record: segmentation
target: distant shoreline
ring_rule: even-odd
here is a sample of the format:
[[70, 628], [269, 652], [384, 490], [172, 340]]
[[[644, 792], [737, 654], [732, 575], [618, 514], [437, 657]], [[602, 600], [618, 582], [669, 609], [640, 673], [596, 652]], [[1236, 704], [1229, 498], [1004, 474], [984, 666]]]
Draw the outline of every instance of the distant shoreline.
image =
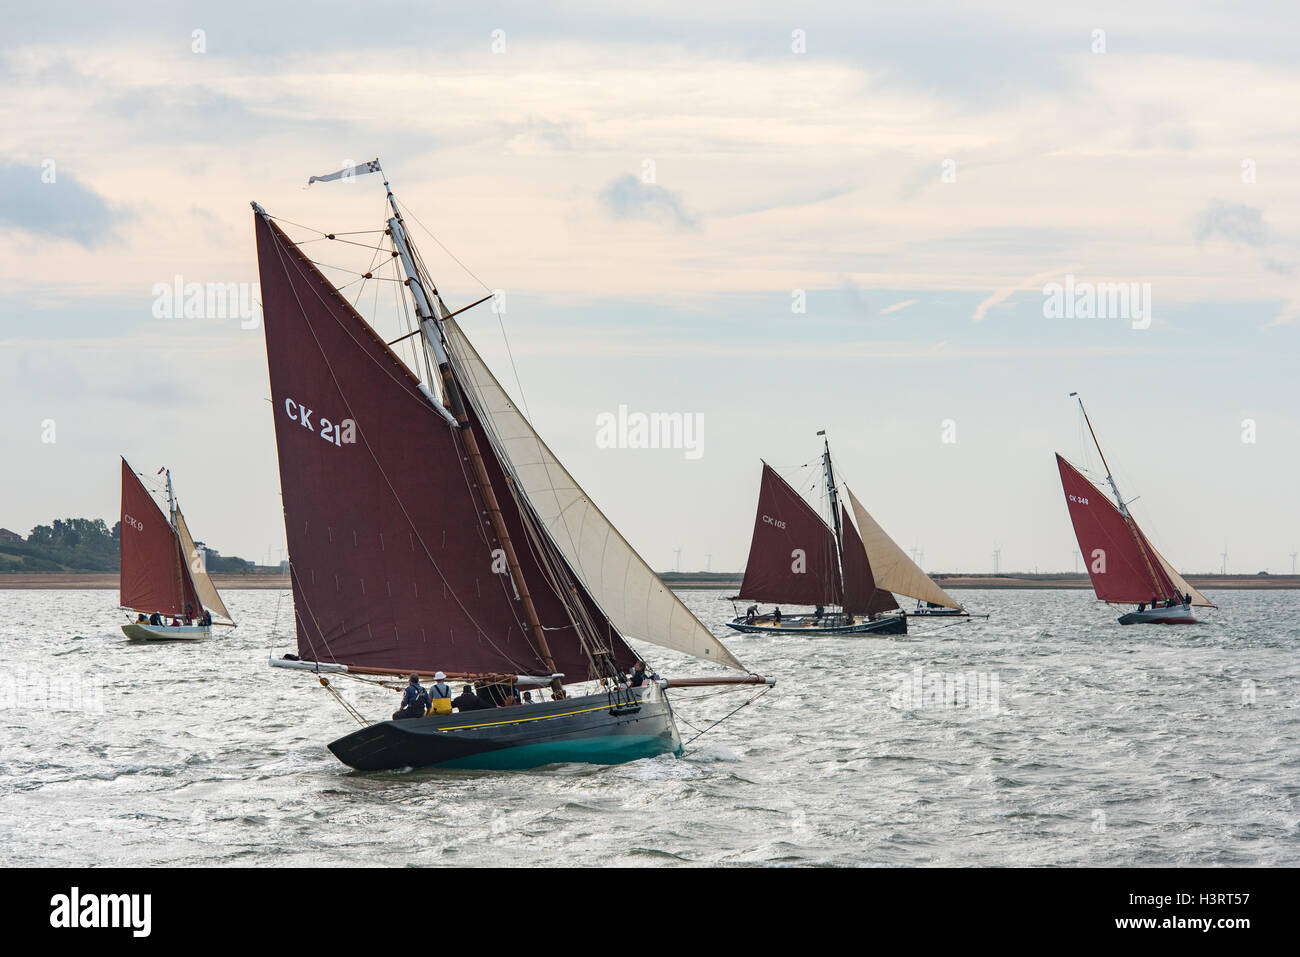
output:
[[[953, 575], [933, 574], [933, 578], [943, 589], [1070, 589], [1091, 590], [1090, 581], [1085, 574], [1059, 573], [1041, 574], [1018, 573], [1005, 575]], [[1190, 575], [1185, 578], [1192, 586], [1200, 590], [1265, 589], [1300, 589], [1300, 575]], [[738, 573], [670, 573], [660, 573], [664, 582], [674, 589], [740, 588], [742, 576]]]
[[[119, 586], [119, 574], [115, 572], [105, 573], [83, 573], [51, 572], [47, 573], [0, 574], [0, 590], [45, 589], [117, 590]], [[285, 574], [212, 574], [212, 580], [220, 590], [256, 589], [290, 589], [289, 576]]]
[[[971, 575], [933, 576], [944, 589], [1065, 589], [1091, 590], [1086, 575], [1060, 574]], [[119, 585], [118, 573], [51, 573], [0, 574], [0, 590], [40, 590], [69, 589], [116, 590]], [[1187, 576], [1188, 583], [1200, 590], [1300, 589], [1300, 576], [1280, 575], [1216, 575], [1196, 576]], [[742, 575], [719, 573], [660, 573], [664, 583], [677, 590], [721, 589], [739, 589]], [[216, 574], [211, 577], [220, 590], [256, 589], [287, 590], [291, 587], [288, 574]]]

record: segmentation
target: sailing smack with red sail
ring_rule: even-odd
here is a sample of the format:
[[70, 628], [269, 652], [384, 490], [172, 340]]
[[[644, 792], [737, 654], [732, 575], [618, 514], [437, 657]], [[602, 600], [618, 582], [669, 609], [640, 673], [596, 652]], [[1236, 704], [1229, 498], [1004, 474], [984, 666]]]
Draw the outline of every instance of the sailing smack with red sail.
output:
[[[834, 528], [770, 466], [764, 463], [750, 551], [738, 599], [776, 605], [772, 612], [760, 614], [756, 604], [727, 624], [741, 633], [779, 633], [807, 635], [906, 634], [908, 617], [901, 612], [894, 593], [904, 594], [960, 617], [970, 616], [907, 558], [846, 488], [857, 526], [847, 507], [841, 503], [828, 443], [824, 440], [822, 465]], [[780, 604], [812, 606], [815, 611], [787, 616], [780, 611]]]
[[209, 637], [213, 613], [234, 624], [202, 563], [202, 556], [194, 544], [172, 490], [170, 470], [166, 472], [169, 515], [165, 513], [123, 457], [121, 482], [120, 551], [120, 607], [137, 613], [136, 621], [122, 627], [129, 639], [140, 641], [175, 641], [196, 640]]
[[[253, 204], [266, 344], [296, 624], [297, 654], [270, 662], [276, 666], [340, 675], [411, 673], [470, 680], [512, 702], [530, 687], [540, 699], [524, 711], [418, 714], [371, 724], [345, 704], [362, 728], [328, 745], [339, 760], [361, 771], [415, 766], [525, 768], [563, 761], [614, 763], [683, 749], [666, 692], [677, 685], [764, 685], [774, 682], [754, 674], [629, 681], [625, 674], [638, 657], [625, 640], [635, 638], [742, 671], [743, 666], [654, 574], [557, 460], [491, 373], [443, 302], [406, 229], [401, 207], [384, 181], [392, 215], [379, 233], [393, 278], [408, 290], [418, 327], [387, 343], [266, 211]], [[419, 357], [409, 366], [390, 347], [417, 335]], [[570, 696], [565, 686], [598, 683], [595, 693]], [[382, 172], [377, 160], [357, 172]]]
[[1080, 408], [1107, 473], [1115, 504], [1080, 471], [1058, 453], [1056, 459], [1069, 514], [1097, 598], [1108, 603], [1135, 604], [1137, 609], [1120, 617], [1119, 623], [1194, 624], [1197, 620], [1191, 610], [1193, 606], [1216, 607], [1182, 578], [1154, 547], [1138, 525], [1120, 494], [1082, 403], [1078, 398]]

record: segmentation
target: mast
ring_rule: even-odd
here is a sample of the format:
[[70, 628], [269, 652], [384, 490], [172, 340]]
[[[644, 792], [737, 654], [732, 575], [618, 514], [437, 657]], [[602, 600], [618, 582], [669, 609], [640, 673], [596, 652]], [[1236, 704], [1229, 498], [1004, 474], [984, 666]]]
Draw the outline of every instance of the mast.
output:
[[176, 527], [176, 509], [174, 493], [171, 476], [169, 467], [166, 471], [166, 488], [168, 497], [169, 509], [169, 521], [174, 531]]
[[824, 443], [823, 464], [832, 515], [837, 559], [841, 570], [841, 581], [845, 582], [843, 562], [844, 553], [843, 548], [843, 534], [840, 509], [829, 449], [828, 441], [825, 430], [819, 430], [817, 434], [823, 437]]
[[[1069, 394], [1076, 398], [1106, 472], [1106, 477], [1116, 501], [1116, 505], [1129, 529], [1139, 553], [1142, 557], [1150, 580], [1153, 586], [1153, 594], [1166, 598], [1170, 596], [1161, 594], [1163, 590], [1160, 585], [1159, 579], [1152, 566], [1141, 536], [1121, 495], [1100, 446], [1081, 398], [1076, 391]], [[1181, 600], [1182, 596], [1176, 596]]]
[[404, 221], [386, 177], [384, 184], [394, 216], [387, 221], [390, 233], [405, 272], [415, 305], [427, 369], [429, 365], [429, 351], [433, 352], [441, 379], [443, 402], [452, 419], [471, 467], [494, 533], [504, 553], [512, 586], [520, 601], [529, 635], [545, 667], [555, 674], [556, 666], [533, 600], [473, 430], [469, 426], [469, 419], [443, 339], [441, 318], [449, 314], [435, 287], [430, 289], [439, 311], [435, 314], [405, 233]]

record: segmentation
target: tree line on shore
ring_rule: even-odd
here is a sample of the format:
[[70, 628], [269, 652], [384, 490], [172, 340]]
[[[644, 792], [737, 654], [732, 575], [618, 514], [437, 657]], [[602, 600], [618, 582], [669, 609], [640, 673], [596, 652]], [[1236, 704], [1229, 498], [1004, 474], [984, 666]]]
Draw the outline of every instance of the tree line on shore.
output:
[[[49, 572], [114, 572], [120, 569], [119, 535], [121, 522], [115, 522], [110, 529], [104, 519], [68, 518], [54, 520], [50, 525], [36, 525], [25, 538], [6, 529], [0, 529], [0, 574], [15, 574]], [[197, 541], [196, 546], [204, 548], [206, 567], [209, 572], [228, 573], [242, 573], [254, 570], [255, 564], [236, 556], [225, 556]]]

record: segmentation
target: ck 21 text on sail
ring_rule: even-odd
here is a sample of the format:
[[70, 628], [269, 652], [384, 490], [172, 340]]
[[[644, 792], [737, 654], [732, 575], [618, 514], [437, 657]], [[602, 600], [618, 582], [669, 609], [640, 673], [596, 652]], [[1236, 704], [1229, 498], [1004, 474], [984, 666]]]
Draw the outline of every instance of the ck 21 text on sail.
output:
[[355, 443], [355, 422], [351, 417], [336, 424], [323, 416], [319, 418], [319, 433], [312, 423], [313, 409], [290, 398], [286, 398], [284, 404], [285, 411], [289, 418], [316, 434], [326, 441], [337, 446]]

